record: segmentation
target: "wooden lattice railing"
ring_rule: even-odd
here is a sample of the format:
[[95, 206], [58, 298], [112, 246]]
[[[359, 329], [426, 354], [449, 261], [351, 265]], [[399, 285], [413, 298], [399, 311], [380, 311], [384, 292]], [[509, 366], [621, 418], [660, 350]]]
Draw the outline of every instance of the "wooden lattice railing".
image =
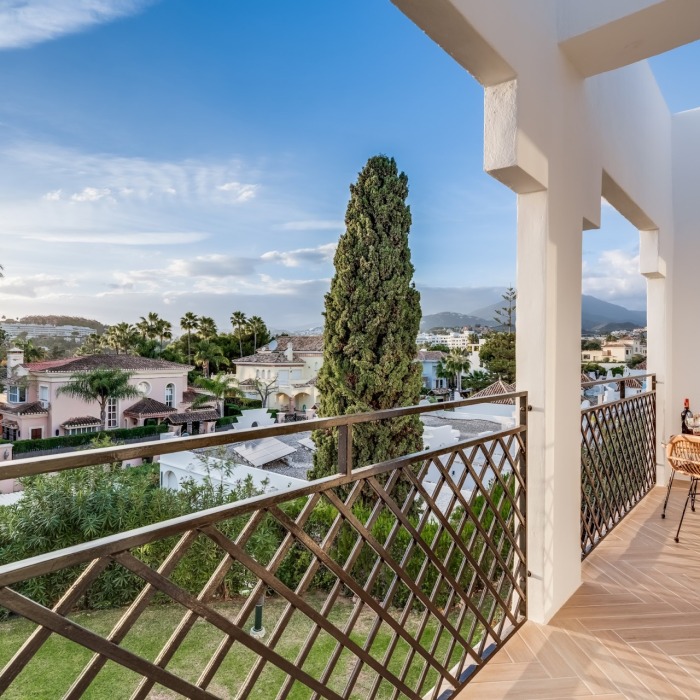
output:
[[[513, 394], [520, 426], [438, 450], [416, 454], [354, 470], [345, 462], [345, 472], [292, 490], [255, 497], [0, 567], [0, 606], [37, 624], [0, 673], [0, 696], [28, 675], [47, 673], [41, 647], [55, 638], [93, 653], [87, 662], [65, 661], [76, 665], [63, 697], [171, 697], [170, 690], [190, 698], [442, 698], [463, 685], [525, 620], [526, 588], [526, 394]], [[139, 582], [136, 595], [109, 631], [100, 632], [76, 617], [75, 610], [105, 573], [116, 568]], [[135, 651], [132, 637], [147, 612], [156, 615], [181, 610], [166, 640], [149, 654]], [[219, 641], [213, 649], [202, 648], [197, 668], [177, 664], [178, 651], [204, 627], [214, 630]], [[343, 426], [387, 417], [386, 412], [241, 432], [228, 439], [300, 431], [324, 421]], [[212, 551], [204, 585], [195, 587], [178, 572], [195, 547]], [[42, 578], [70, 571], [63, 596], [51, 605], [39, 603], [33, 594]], [[106, 685], [100, 674], [108, 664], [124, 670], [118, 687]], [[263, 533], [276, 543], [264, 557], [250, 545]], [[248, 594], [231, 598], [226, 595], [230, 578], [246, 584]], [[218, 435], [184, 439], [195, 443], [222, 442]], [[395, 409], [394, 413], [424, 413], [431, 408]], [[112, 455], [137, 449], [109, 448]]]
[[[618, 381], [622, 399], [581, 410], [582, 447], [581, 466], [581, 546], [583, 558], [616, 526], [653, 487], [656, 482], [656, 400], [655, 375], [642, 375], [639, 379], [646, 379], [647, 388], [641, 393], [625, 397], [625, 380]], [[614, 380], [603, 380], [583, 385], [591, 386], [614, 382]]]

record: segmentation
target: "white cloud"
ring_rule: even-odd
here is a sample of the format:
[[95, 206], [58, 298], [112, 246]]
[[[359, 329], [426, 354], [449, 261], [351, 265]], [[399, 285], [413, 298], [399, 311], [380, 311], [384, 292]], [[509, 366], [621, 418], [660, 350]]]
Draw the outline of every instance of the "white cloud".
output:
[[195, 277], [218, 278], [248, 276], [255, 272], [254, 265], [256, 260], [248, 258], [237, 257], [223, 254], [210, 254], [186, 259], [177, 259], [172, 261], [166, 270], [166, 274], [181, 277]]
[[69, 233], [56, 232], [52, 233], [28, 233], [23, 236], [30, 240], [35, 240], [52, 243], [63, 243], [85, 244], [98, 243], [118, 245], [139, 246], [170, 245], [180, 245], [194, 243], [206, 239], [208, 234], [192, 232], [162, 232], [156, 233], [142, 232], [126, 233], [116, 232], [94, 233]]
[[77, 202], [94, 202], [110, 196], [111, 192], [110, 188], [105, 188], [85, 187], [82, 191], [74, 193], [71, 197], [71, 200]]
[[256, 196], [258, 185], [252, 184], [248, 184], [232, 181], [221, 185], [217, 186], [217, 190], [224, 192], [230, 195], [230, 200], [237, 203], [240, 203], [248, 201]]
[[36, 298], [44, 295], [59, 287], [73, 286], [74, 283], [69, 281], [62, 277], [45, 274], [37, 274], [20, 277], [8, 277], [0, 278], [0, 297], [21, 297]]
[[289, 251], [270, 251], [263, 254], [260, 258], [266, 262], [276, 262], [288, 267], [298, 267], [304, 264], [320, 264], [332, 261], [338, 243], [332, 242], [313, 248], [306, 248]]
[[9, 49], [26, 47], [64, 35], [81, 31], [93, 26], [136, 13], [149, 4], [149, 0], [60, 0], [1, 0], [0, 5], [0, 49]]
[[583, 261], [583, 293], [592, 295], [605, 300], [627, 305], [631, 308], [644, 308], [646, 296], [646, 281], [639, 271], [639, 254], [624, 250], [616, 249], [601, 252], [595, 261]]
[[345, 227], [344, 221], [334, 220], [302, 220], [287, 222], [277, 227], [282, 230], [297, 231], [343, 230]]
[[51, 190], [43, 197], [53, 202], [62, 199], [62, 191], [74, 192], [70, 199], [77, 202], [93, 202], [108, 197], [133, 203], [147, 202], [151, 205], [159, 201], [170, 206], [174, 197], [186, 204], [204, 203], [221, 205], [248, 202], [257, 196], [261, 186], [254, 181], [255, 172], [236, 159], [213, 161], [182, 160], [178, 161], [163, 161], [96, 153], [89, 153], [43, 144], [26, 144], [10, 148], [0, 155], [10, 160], [15, 176], [28, 182], [45, 181]]

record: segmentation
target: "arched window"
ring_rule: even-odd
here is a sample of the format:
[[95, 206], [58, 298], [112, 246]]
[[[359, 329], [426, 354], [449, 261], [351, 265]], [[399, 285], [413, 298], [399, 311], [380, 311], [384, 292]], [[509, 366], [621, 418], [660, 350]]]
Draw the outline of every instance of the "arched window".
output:
[[166, 385], [165, 392], [165, 402], [166, 406], [170, 407], [174, 407], [175, 388], [174, 384], [171, 383]]

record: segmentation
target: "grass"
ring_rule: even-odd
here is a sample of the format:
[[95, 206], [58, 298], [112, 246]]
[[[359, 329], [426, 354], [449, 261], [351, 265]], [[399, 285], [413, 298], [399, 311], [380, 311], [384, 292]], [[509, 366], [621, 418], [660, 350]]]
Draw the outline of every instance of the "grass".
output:
[[[2, 697], [8, 700], [32, 699], [39, 700], [62, 697], [91, 656], [90, 652], [54, 634], [47, 641]], [[150, 660], [154, 659], [186, 611], [175, 604], [149, 606], [121, 644], [122, 646]], [[172, 672], [194, 683], [225, 635], [205, 621], [198, 620], [167, 667]], [[239, 644], [235, 644], [214, 677], [208, 689], [223, 698], [235, 698], [257, 657]], [[117, 700], [128, 699], [141, 678], [112, 662], [107, 662], [85, 694], [84, 698]], [[305, 616], [295, 611], [275, 648], [276, 652], [293, 662], [314, 624]], [[17, 618], [0, 623], [0, 668], [6, 663], [36, 627], [26, 620]], [[319, 679], [336, 647], [336, 641], [327, 633], [320, 632], [302, 669]], [[286, 674], [271, 664], [267, 664], [258, 678], [249, 697], [261, 700], [274, 697], [287, 678]], [[78, 612], [71, 616], [74, 622], [105, 636], [122, 614], [122, 609], [93, 612]], [[341, 694], [358, 660], [351, 652], [343, 651], [330, 678], [329, 686]], [[376, 620], [375, 614], [365, 606], [353, 628], [352, 639], [363, 647]], [[286, 607], [285, 601], [275, 597], [265, 600], [264, 623], [268, 633], [263, 641], [267, 643], [277, 621]], [[392, 639], [392, 629], [383, 622], [370, 648], [371, 655], [381, 661]], [[350, 598], [340, 598], [333, 606], [328, 618], [336, 626], [342, 628], [355, 606]], [[351, 698], [365, 698], [376, 679], [376, 672], [363, 664]], [[389, 671], [400, 674], [411, 648], [405, 641], [399, 641], [389, 663]], [[422, 672], [425, 662], [418, 654], [414, 654], [407, 674], [407, 685], [414, 687]], [[235, 617], [243, 601], [239, 599], [214, 605], [216, 610], [230, 619]], [[429, 648], [438, 630], [437, 622], [431, 617], [420, 638], [422, 647]], [[418, 611], [408, 613], [405, 626], [415, 637], [422, 615]], [[181, 697], [176, 693], [156, 685], [149, 697], [159, 700]], [[297, 682], [288, 697], [292, 700], [306, 700], [312, 692]], [[438, 642], [438, 658], [443, 662], [448, 650], [449, 636], [442, 633]], [[422, 693], [427, 692], [437, 680], [437, 674], [431, 670], [422, 685]], [[306, 601], [319, 610], [325, 598], [321, 595], [307, 594]], [[379, 698], [390, 698], [393, 687], [385, 679], [380, 686]], [[455, 664], [464, 649], [456, 644], [447, 666]], [[465, 635], [474, 618], [466, 614], [461, 630]], [[456, 610], [448, 616], [455, 626], [460, 612]], [[395, 609], [394, 616], [398, 621], [403, 612]]]

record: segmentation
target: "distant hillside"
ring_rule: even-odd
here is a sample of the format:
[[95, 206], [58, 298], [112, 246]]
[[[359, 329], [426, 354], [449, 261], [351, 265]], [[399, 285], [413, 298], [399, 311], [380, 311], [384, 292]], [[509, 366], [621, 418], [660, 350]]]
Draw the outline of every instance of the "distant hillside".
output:
[[420, 328], [423, 331], [428, 331], [434, 328], [453, 328], [458, 329], [467, 326], [485, 325], [490, 326], [495, 325], [493, 321], [489, 321], [474, 315], [469, 315], [453, 312], [443, 312], [424, 316], [421, 321]]
[[58, 315], [34, 315], [23, 317], [19, 319], [20, 323], [63, 326], [64, 325], [82, 326], [92, 328], [99, 333], [103, 333], [106, 327], [101, 323], [93, 319], [87, 319], [82, 317], [78, 317]]
[[[607, 333], [617, 330], [629, 330], [646, 326], [646, 311], [631, 310], [619, 305], [607, 302], [589, 295], [582, 295], [582, 332]], [[459, 328], [463, 326], [486, 325], [494, 328], [497, 324], [494, 319], [496, 310], [503, 308], [504, 302], [500, 300], [489, 305], [470, 310], [468, 314], [453, 312], [443, 312], [424, 316], [421, 323], [421, 330], [426, 331], [432, 328]]]
[[609, 303], [589, 295], [582, 295], [582, 329], [599, 332], [610, 332], [614, 330], [629, 330], [633, 328], [645, 327], [647, 322], [646, 311], [630, 310], [616, 304]]

